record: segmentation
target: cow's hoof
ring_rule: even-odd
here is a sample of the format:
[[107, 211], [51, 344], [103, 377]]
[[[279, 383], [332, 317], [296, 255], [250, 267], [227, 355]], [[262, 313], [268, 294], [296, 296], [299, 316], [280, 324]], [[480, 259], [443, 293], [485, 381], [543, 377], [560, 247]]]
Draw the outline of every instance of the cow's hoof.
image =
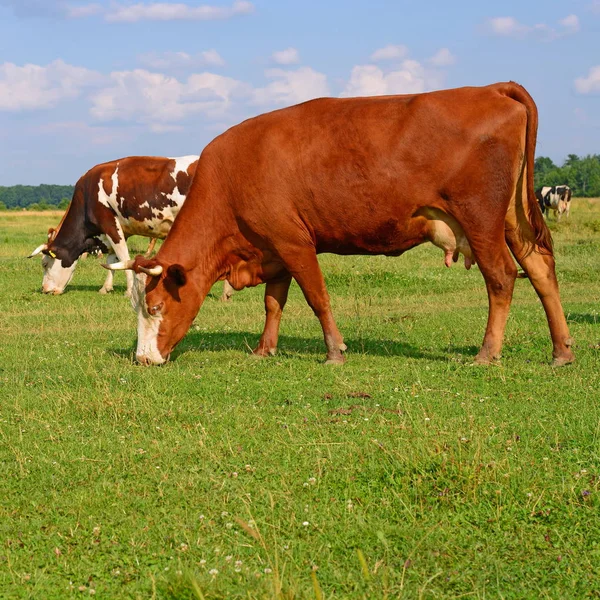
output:
[[221, 302], [231, 302], [232, 295], [225, 295], [225, 294], [221, 296], [220, 299]]
[[576, 360], [573, 353], [568, 353], [562, 356], [554, 357], [551, 364], [552, 367], [561, 367], [572, 363]]
[[261, 347], [253, 350], [249, 356], [253, 358], [266, 358], [270, 356], [274, 356], [276, 353], [276, 348], [269, 348]]
[[130, 299], [132, 297], [132, 293], [129, 289], [128, 291], [126, 291], [124, 295], [125, 297]]
[[113, 291], [113, 288], [101, 288], [99, 291], [100, 294], [105, 295]]
[[342, 365], [346, 362], [346, 358], [340, 353], [340, 355], [338, 356], [328, 356], [324, 364], [327, 365]]
[[478, 354], [474, 359], [473, 363], [476, 365], [485, 365], [498, 364], [500, 360], [501, 356], [494, 356]]

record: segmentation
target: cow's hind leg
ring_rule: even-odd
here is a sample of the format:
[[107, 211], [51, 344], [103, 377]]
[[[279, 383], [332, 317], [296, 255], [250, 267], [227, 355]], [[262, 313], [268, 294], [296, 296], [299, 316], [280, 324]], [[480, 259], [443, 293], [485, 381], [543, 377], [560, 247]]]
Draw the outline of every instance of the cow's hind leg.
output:
[[291, 281], [291, 275], [287, 274], [283, 279], [273, 282], [267, 282], [265, 292], [265, 305], [266, 317], [265, 326], [257, 347], [254, 349], [253, 354], [257, 356], [264, 356], [275, 355], [278, 342], [279, 328], [283, 310], [285, 306]]
[[[102, 287], [99, 291], [100, 294], [107, 294], [113, 291], [114, 272], [107, 268], [107, 275], [104, 283]], [[118, 262], [117, 256], [111, 252], [107, 257], [107, 264], [113, 264]]]
[[541, 301], [547, 317], [553, 344], [553, 366], [560, 366], [574, 362], [574, 355], [571, 349], [573, 342], [570, 336], [568, 327], [560, 299], [558, 285], [555, 272], [555, 262], [553, 256], [532, 251], [531, 244], [523, 241], [518, 232], [513, 228], [507, 229], [506, 238], [510, 248], [516, 259], [525, 271]]
[[339, 364], [345, 361], [343, 353], [347, 348], [335, 322], [330, 304], [330, 300], [314, 248], [303, 248], [293, 248], [288, 252], [280, 255], [287, 269], [299, 285], [309, 305], [319, 320], [321, 324], [327, 349], [327, 357], [326, 364]]
[[469, 241], [485, 281], [488, 295], [489, 309], [487, 325], [481, 349], [474, 360], [479, 364], [487, 364], [500, 358], [506, 324], [512, 298], [517, 269], [505, 243], [504, 238], [493, 241], [478, 237]]

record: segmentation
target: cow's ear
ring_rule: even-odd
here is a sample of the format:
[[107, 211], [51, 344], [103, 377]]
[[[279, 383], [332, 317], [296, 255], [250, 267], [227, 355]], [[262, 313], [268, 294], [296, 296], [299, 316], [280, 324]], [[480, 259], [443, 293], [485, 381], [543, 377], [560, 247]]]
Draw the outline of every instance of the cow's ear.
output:
[[178, 264], [173, 264], [168, 267], [167, 272], [167, 276], [172, 279], [177, 286], [181, 287], [185, 285], [187, 281], [187, 276], [184, 267]]

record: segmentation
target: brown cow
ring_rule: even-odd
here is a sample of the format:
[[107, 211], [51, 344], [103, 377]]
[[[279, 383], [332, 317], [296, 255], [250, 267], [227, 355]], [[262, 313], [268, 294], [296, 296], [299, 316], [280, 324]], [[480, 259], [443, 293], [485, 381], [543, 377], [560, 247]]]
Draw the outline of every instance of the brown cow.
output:
[[265, 283], [266, 324], [255, 353], [262, 356], [276, 352], [279, 326], [291, 279], [295, 279], [322, 325], [329, 363], [343, 362], [344, 341], [335, 323], [317, 253], [398, 255], [428, 240], [443, 249], [447, 263], [462, 253], [468, 261], [476, 261], [485, 280], [489, 299], [489, 316], [483, 343], [475, 361], [486, 364], [499, 357], [517, 271], [511, 252], [530, 279], [543, 304], [550, 328], [555, 366], [572, 362], [571, 340], [559, 297], [551, 237], [537, 203], [532, 183], [537, 126], [537, 108], [523, 87], [513, 82], [412, 95], [337, 99], [327, 97], [259, 116], [229, 129], [208, 145], [201, 156], [189, 196], [165, 242], [154, 259], [140, 257], [119, 266], [141, 274], [134, 289], [139, 314], [137, 359], [145, 364], [165, 362], [189, 328], [214, 281], [226, 277], [235, 289]]

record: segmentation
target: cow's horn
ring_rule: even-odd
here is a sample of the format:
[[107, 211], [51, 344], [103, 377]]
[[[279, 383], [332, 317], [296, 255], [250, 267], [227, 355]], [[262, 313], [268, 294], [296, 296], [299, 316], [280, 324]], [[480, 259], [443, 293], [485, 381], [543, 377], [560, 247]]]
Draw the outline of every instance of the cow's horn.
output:
[[162, 274], [163, 270], [163, 269], [162, 265], [157, 265], [151, 268], [139, 267], [140, 271], [147, 274], [151, 276], [158, 276]]
[[115, 271], [120, 270], [129, 270], [133, 269], [134, 263], [134, 259], [131, 259], [125, 262], [120, 262], [109, 264], [102, 264], [101, 266], [109, 270]]
[[45, 243], [37, 247], [27, 258], [31, 258], [39, 254], [43, 251], [47, 249], [48, 245]]

